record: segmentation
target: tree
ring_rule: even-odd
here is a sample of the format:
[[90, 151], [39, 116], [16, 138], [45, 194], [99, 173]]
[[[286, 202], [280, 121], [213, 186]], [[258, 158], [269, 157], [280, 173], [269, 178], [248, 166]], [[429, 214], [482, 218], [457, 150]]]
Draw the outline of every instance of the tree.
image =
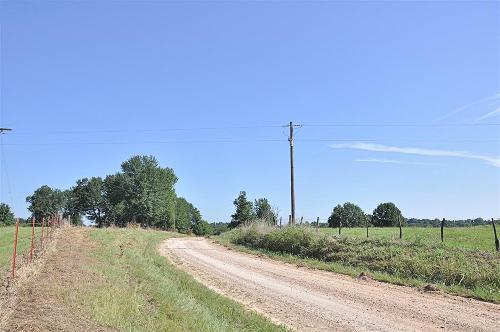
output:
[[233, 202], [236, 209], [235, 213], [231, 216], [232, 218], [229, 227], [232, 228], [236, 227], [244, 223], [254, 220], [255, 216], [252, 202], [247, 199], [245, 191], [241, 191], [239, 195]]
[[175, 220], [176, 230], [182, 233], [186, 233], [194, 227], [198, 223], [202, 222], [201, 214], [197, 208], [196, 208], [184, 198], [181, 197], [177, 198]]
[[71, 190], [69, 206], [71, 208], [76, 212], [85, 214], [88, 218], [96, 223], [97, 227], [101, 227], [104, 225], [106, 216], [106, 202], [104, 194], [104, 183], [101, 177], [93, 177], [89, 179], [85, 178], [77, 180], [76, 185]]
[[0, 225], [5, 226], [12, 225], [15, 223], [15, 219], [14, 215], [11, 211], [10, 206], [4, 203], [0, 203]]
[[333, 210], [328, 220], [329, 227], [338, 227], [341, 222], [342, 227], [351, 227], [364, 226], [365, 224], [366, 217], [362, 209], [358, 206], [349, 202], [347, 202], [342, 205], [337, 205]]
[[275, 212], [271, 206], [266, 198], [260, 198], [255, 200], [254, 204], [255, 214], [256, 218], [262, 220], [266, 221], [271, 224], [275, 224], [277, 217], [276, 213]]
[[200, 220], [200, 221], [195, 223], [193, 226], [193, 233], [199, 236], [210, 235], [212, 235], [214, 232], [214, 227], [204, 220]]
[[389, 202], [387, 203], [380, 203], [377, 207], [373, 212], [372, 219], [372, 224], [377, 227], [383, 227], [398, 226], [400, 218], [403, 225], [407, 223], [406, 222], [401, 212], [393, 202]]
[[82, 218], [82, 213], [77, 206], [77, 202], [74, 197], [72, 190], [69, 189], [62, 192], [63, 200], [63, 204], [62, 208], [63, 218], [69, 219], [72, 225], [83, 225]]
[[31, 196], [26, 197], [26, 202], [31, 205], [27, 208], [37, 220], [42, 220], [43, 217], [47, 220], [51, 217], [62, 211], [64, 201], [64, 197], [61, 191], [57, 189], [53, 189], [46, 185], [39, 187]]

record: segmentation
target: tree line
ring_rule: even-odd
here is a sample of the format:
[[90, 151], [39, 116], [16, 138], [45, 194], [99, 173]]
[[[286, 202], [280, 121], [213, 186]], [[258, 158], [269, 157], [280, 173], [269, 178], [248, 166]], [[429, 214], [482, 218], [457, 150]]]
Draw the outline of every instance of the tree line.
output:
[[134, 156], [121, 164], [121, 170], [104, 178], [96, 177], [78, 179], [75, 185], [66, 190], [55, 189], [45, 185], [35, 190], [36, 191], [25, 199], [29, 205], [28, 209], [36, 219], [47, 218], [59, 212], [66, 218], [70, 218], [73, 224], [82, 224], [82, 216], [92, 221], [96, 227], [116, 226], [123, 227], [130, 223], [138, 224], [143, 227], [149, 227], [174, 230], [185, 233], [193, 232], [198, 235], [212, 234], [213, 229], [202, 217], [200, 211], [191, 203], [184, 198], [176, 196], [175, 185], [178, 179], [172, 168], [162, 168], [153, 156]]

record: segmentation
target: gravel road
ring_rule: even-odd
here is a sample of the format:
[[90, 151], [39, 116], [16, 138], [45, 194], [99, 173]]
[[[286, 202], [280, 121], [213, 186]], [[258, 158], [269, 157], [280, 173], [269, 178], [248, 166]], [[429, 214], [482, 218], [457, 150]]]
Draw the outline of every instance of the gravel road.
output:
[[205, 239], [195, 238], [172, 238], [161, 244], [159, 251], [179, 267], [191, 274], [198, 280], [210, 288], [243, 304], [247, 307], [263, 314], [275, 322], [300, 331], [500, 331], [500, 305], [433, 292], [423, 292], [415, 288], [392, 285], [370, 280], [365, 280], [323, 271], [309, 269], [231, 250]]

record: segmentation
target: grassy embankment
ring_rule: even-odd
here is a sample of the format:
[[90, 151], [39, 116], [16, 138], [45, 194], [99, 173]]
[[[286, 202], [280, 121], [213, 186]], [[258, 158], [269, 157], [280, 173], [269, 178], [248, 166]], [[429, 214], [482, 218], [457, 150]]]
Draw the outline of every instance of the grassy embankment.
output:
[[[421, 287], [431, 282], [442, 290], [454, 294], [500, 303], [500, 255], [490, 249], [491, 239], [487, 238], [485, 226], [478, 229], [463, 228], [459, 229], [446, 229], [448, 236], [444, 244], [439, 243], [439, 228], [437, 242], [429, 235], [436, 229], [420, 230], [405, 228], [403, 241], [399, 241], [399, 231], [394, 229], [372, 230], [370, 238], [366, 239], [366, 233], [362, 236], [363, 229], [344, 230], [343, 236], [331, 235], [334, 230], [324, 230], [318, 233], [313, 229], [306, 227], [286, 227], [281, 230], [260, 225], [254, 225], [249, 227], [239, 228], [223, 234], [215, 239], [221, 243], [249, 252], [261, 253], [287, 262], [355, 276], [367, 271], [374, 279], [391, 283]], [[470, 239], [474, 233], [474, 238], [481, 238], [485, 244], [479, 244]], [[475, 247], [484, 249], [469, 249]]]
[[87, 283], [82, 283], [72, 292], [77, 301], [88, 311], [90, 315], [99, 325], [129, 331], [271, 331], [284, 330], [256, 313], [248, 311], [241, 305], [210, 290], [199, 283], [186, 273], [176, 268], [157, 252], [157, 247], [161, 241], [173, 236], [180, 236], [175, 233], [134, 229], [90, 229], [84, 231], [89, 244], [89, 259], [83, 268], [94, 281]]
[[[0, 273], [2, 276], [10, 269], [11, 265], [15, 227], [13, 226], [7, 226], [3, 227], [0, 227]], [[18, 240], [18, 245], [17, 250], [18, 256], [30, 249], [31, 239], [31, 227], [19, 227]], [[41, 230], [40, 226], [35, 228], [34, 241], [40, 241]]]

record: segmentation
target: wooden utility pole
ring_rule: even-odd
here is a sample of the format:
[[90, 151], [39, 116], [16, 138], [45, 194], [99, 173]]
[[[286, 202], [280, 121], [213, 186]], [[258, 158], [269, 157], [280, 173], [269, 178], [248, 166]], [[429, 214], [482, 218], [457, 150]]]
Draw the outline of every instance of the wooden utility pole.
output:
[[291, 121], [288, 126], [287, 124], [285, 127], [289, 127], [290, 132], [289, 136], [290, 152], [290, 171], [291, 205], [291, 224], [295, 224], [295, 199], [294, 178], [294, 158], [293, 147], [294, 149], [293, 140], [294, 140], [293, 135], [293, 128], [296, 127], [301, 127], [301, 125], [295, 125]]
[[294, 179], [294, 169], [293, 148], [293, 124], [291, 121], [289, 125], [290, 131], [289, 141], [290, 147], [290, 167], [291, 199], [291, 220], [294, 225], [295, 222], [295, 200]]

